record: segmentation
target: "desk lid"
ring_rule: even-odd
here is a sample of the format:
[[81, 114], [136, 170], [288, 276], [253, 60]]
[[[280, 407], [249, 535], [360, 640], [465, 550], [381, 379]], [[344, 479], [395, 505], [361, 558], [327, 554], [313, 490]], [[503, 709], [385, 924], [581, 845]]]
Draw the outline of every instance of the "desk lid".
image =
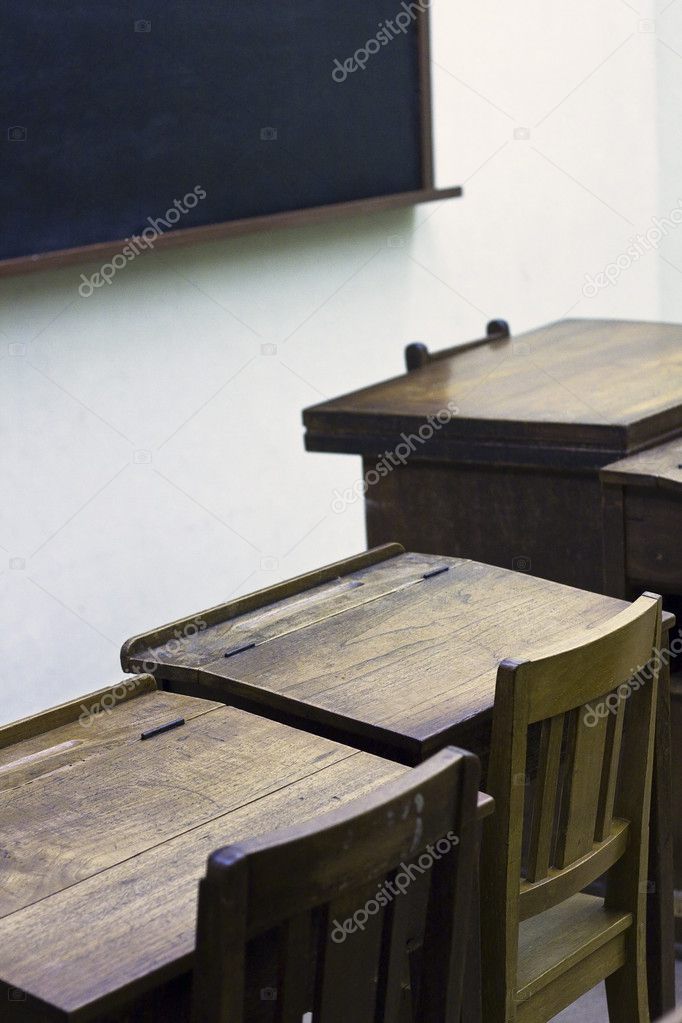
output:
[[399, 545], [388, 545], [314, 573], [317, 585], [305, 585], [306, 576], [287, 584], [279, 600], [266, 590], [249, 598], [248, 610], [241, 610], [236, 600], [201, 616], [210, 622], [201, 633], [179, 640], [171, 655], [164, 646], [169, 628], [182, 632], [182, 621], [125, 643], [121, 660], [126, 671], [144, 668], [211, 698], [245, 700], [248, 707], [315, 723], [345, 736], [352, 733], [377, 752], [398, 751], [411, 762], [451, 741], [460, 742], [461, 728], [491, 715], [498, 662], [507, 657], [521, 655], [601, 623], [626, 607], [623, 601], [465, 559], [403, 552]]
[[[430, 439], [417, 441], [410, 457], [471, 462], [494, 461], [521, 464], [546, 464], [553, 460], [569, 465], [596, 466], [682, 431], [682, 325], [625, 321], [571, 319], [558, 322], [520, 335], [470, 346], [406, 374], [304, 410], [307, 450], [357, 453], [376, 456], [378, 452], [395, 449], [403, 433], [413, 433], [432, 416], [443, 414]], [[458, 410], [446, 419], [452, 405]]]
[[107, 1018], [143, 993], [191, 968], [195, 941], [197, 885], [212, 850], [318, 816], [403, 775], [404, 768], [321, 737], [211, 701], [156, 690], [153, 678], [133, 679], [0, 730], [0, 824], [3, 883], [0, 889], [0, 993], [7, 1003], [7, 988], [15, 988], [22, 997], [16, 1019], [77, 1021]]
[[604, 481], [611, 483], [675, 490], [682, 494], [682, 436], [672, 441], [649, 449], [607, 465], [601, 470], [601, 476]]

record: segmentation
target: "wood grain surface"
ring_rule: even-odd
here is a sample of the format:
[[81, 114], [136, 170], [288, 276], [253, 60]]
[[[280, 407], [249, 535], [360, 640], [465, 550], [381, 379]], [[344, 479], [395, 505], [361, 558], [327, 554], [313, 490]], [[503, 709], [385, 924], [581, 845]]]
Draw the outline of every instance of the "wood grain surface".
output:
[[680, 325], [608, 320], [564, 320], [509, 339], [468, 349], [402, 376], [306, 409], [304, 415], [308, 450], [340, 451], [374, 455], [399, 441], [401, 432], [413, 430], [453, 400], [459, 410], [414, 457], [446, 457], [452, 442], [466, 441], [472, 455], [471, 443], [496, 444], [496, 459], [513, 457], [512, 447], [545, 448], [590, 449], [625, 453], [682, 430], [682, 333]]
[[[398, 589], [343, 612], [238, 653], [203, 665], [195, 692], [233, 695], [316, 722], [342, 727], [345, 735], [375, 737], [415, 763], [459, 734], [459, 729], [491, 715], [497, 666], [505, 657], [522, 656], [582, 629], [599, 625], [625, 607], [621, 601], [551, 583], [535, 577], [459, 559], [433, 558], [432, 563], [448, 570]], [[392, 560], [401, 568], [407, 554]]]
[[[151, 692], [96, 716], [89, 728], [71, 722], [3, 749], [0, 802], [3, 879], [0, 897], [0, 998], [7, 999], [7, 987], [28, 993], [26, 1018], [87, 1020], [111, 1010], [189, 968], [194, 947], [197, 885], [209, 854], [217, 847], [314, 817], [403, 774], [401, 766], [239, 710], [170, 693]], [[181, 715], [186, 724], [142, 742], [141, 730]]]
[[609, 482], [618, 482], [628, 485], [668, 489], [682, 493], [682, 438], [677, 438], [671, 441], [649, 448], [603, 467], [600, 474], [602, 480]]

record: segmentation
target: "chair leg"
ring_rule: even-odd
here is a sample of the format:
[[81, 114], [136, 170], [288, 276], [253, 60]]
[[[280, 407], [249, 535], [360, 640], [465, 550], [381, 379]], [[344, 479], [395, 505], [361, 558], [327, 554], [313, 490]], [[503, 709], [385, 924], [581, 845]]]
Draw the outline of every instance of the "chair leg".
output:
[[628, 952], [624, 966], [605, 979], [608, 1008], [609, 1023], [650, 1023], [647, 982], [646, 963], [643, 935], [638, 940], [636, 934], [632, 932], [627, 941]]

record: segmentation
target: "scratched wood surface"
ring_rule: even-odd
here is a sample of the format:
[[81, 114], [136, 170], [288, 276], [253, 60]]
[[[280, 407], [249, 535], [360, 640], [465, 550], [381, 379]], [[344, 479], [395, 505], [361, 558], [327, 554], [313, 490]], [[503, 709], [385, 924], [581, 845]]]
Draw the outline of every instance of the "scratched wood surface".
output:
[[[405, 586], [389, 586], [390, 591], [334, 615], [332, 602], [318, 621], [303, 623], [297, 631], [285, 628], [253, 641], [255, 645], [238, 653], [209, 642], [220, 655], [176, 681], [168, 681], [176, 667], [157, 657], [156, 677], [176, 689], [231, 702], [414, 765], [448, 742], [473, 750], [487, 760], [497, 666], [504, 657], [522, 657], [585, 628], [595, 627], [625, 608], [625, 601], [563, 586], [527, 575], [460, 559], [433, 556], [423, 561], [391, 550], [381, 572], [405, 580], [403, 566], [412, 565], [418, 570]], [[670, 801], [667, 786], [658, 784], [652, 815], [651, 911], [650, 975], [652, 1004], [667, 1008], [672, 967], [667, 936], [672, 873], [669, 863]], [[666, 774], [670, 732], [664, 720], [657, 734], [657, 763]], [[238, 619], [238, 606], [235, 601], [221, 610], [227, 621]], [[270, 623], [277, 623], [277, 603], [268, 605]], [[149, 645], [164, 629], [148, 632]], [[204, 632], [199, 642], [207, 642], [211, 628]], [[343, 562], [334, 571], [343, 575]]]
[[[190, 969], [194, 943], [197, 884], [212, 849], [317, 815], [404, 773], [404, 767], [310, 734], [208, 701], [152, 690], [96, 716], [88, 727], [75, 720], [2, 748], [0, 824], [3, 883], [0, 889], [0, 992], [5, 1000], [7, 987], [28, 993], [27, 1018], [86, 1020], [124, 1004], [155, 985]], [[141, 742], [140, 731], [181, 716], [185, 725]]]
[[401, 545], [391, 544], [383, 547], [384, 560], [376, 561], [371, 552], [330, 567], [324, 574], [324, 582], [317, 583], [315, 573], [305, 590], [289, 583], [268, 591], [262, 591], [257, 605], [252, 610], [241, 598], [128, 640], [123, 646], [121, 659], [124, 670], [135, 671], [143, 668], [167, 679], [195, 679], [199, 669], [228, 652], [278, 638], [397, 590], [417, 583], [442, 560], [434, 555], [404, 554]]
[[404, 375], [312, 407], [303, 412], [309, 450], [350, 451], [373, 455], [382, 450], [386, 438], [414, 428], [454, 399], [459, 411], [427, 445], [430, 456], [447, 446], [448, 439], [473, 439], [490, 442], [611, 449], [625, 453], [642, 444], [682, 430], [682, 329], [679, 325], [608, 320], [566, 320], [496, 343], [468, 349]]
[[252, 647], [202, 665], [192, 691], [224, 698], [239, 697], [259, 706], [342, 729], [345, 735], [379, 739], [414, 763], [455, 737], [460, 741], [463, 728], [491, 715], [497, 666], [503, 658], [533, 652], [580, 629], [598, 625], [624, 608], [622, 601], [552, 583], [528, 575], [460, 559], [434, 557], [415, 563], [410, 555], [398, 555], [391, 562], [402, 579], [404, 566], [420, 569], [411, 583], [272, 639], [264, 638]]

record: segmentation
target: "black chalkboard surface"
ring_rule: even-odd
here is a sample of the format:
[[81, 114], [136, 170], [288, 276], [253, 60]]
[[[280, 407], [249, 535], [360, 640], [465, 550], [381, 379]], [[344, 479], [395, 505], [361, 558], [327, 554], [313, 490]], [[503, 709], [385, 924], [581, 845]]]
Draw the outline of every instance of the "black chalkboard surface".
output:
[[405, 196], [432, 190], [426, 1], [370, 0], [32, 0], [3, 0], [0, 18], [4, 137], [1, 141], [0, 261], [125, 240], [154, 224], [165, 233], [386, 196]]

